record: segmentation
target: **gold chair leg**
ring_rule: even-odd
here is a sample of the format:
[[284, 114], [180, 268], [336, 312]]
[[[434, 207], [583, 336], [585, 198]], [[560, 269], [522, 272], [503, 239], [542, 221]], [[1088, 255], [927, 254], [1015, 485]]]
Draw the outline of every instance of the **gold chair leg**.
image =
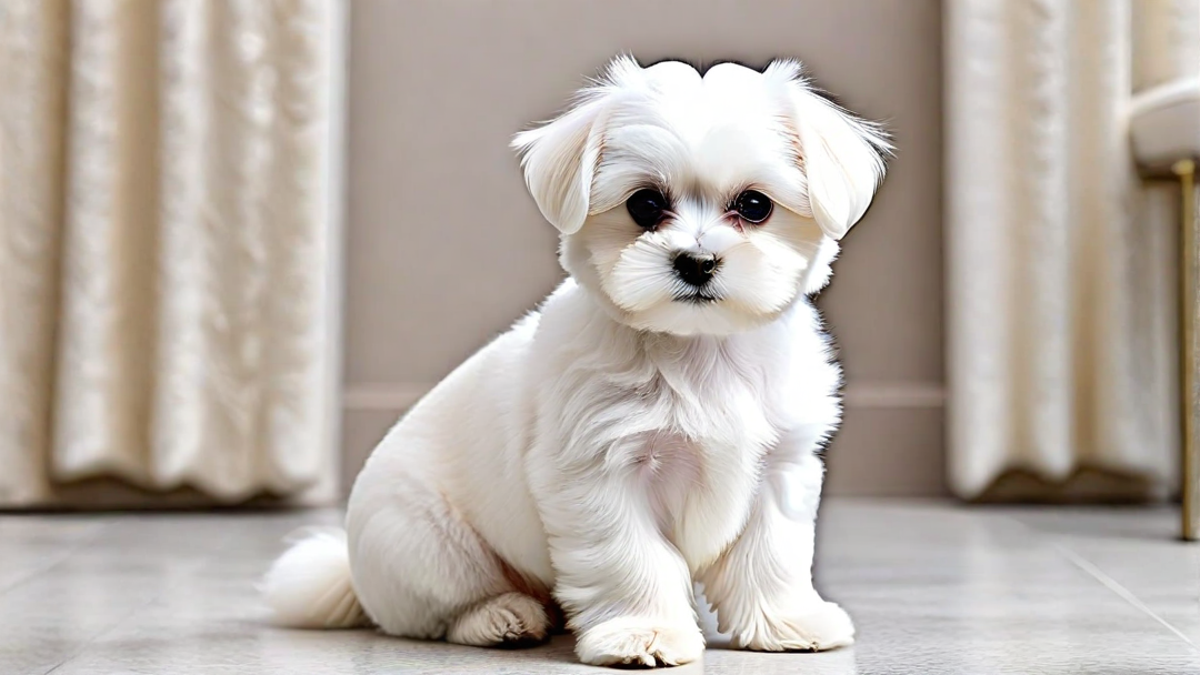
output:
[[1180, 297], [1181, 350], [1180, 359], [1181, 376], [1182, 458], [1182, 535], [1185, 540], [1194, 541], [1200, 538], [1200, 420], [1200, 392], [1197, 387], [1200, 382], [1197, 371], [1200, 360], [1200, 306], [1196, 305], [1200, 297], [1200, 235], [1196, 216], [1195, 197], [1195, 163], [1191, 160], [1180, 160], [1173, 165], [1172, 170], [1179, 179], [1182, 193], [1181, 224]]

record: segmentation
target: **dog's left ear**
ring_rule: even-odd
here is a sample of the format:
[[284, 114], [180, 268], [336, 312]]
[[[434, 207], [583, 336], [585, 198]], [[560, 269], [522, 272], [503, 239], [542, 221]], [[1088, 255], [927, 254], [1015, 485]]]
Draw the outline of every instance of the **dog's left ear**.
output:
[[801, 160], [806, 179], [809, 202], [815, 220], [827, 236], [839, 241], [867, 210], [885, 173], [885, 157], [891, 154], [892, 149], [885, 131], [880, 126], [859, 119], [827, 99], [813, 92], [807, 82], [799, 77], [799, 65], [793, 62], [776, 66], [792, 71], [787, 74], [793, 124], [799, 139]]
[[592, 179], [598, 159], [601, 134], [597, 123], [603, 109], [606, 96], [600, 91], [586, 92], [578, 103], [558, 118], [540, 127], [519, 133], [512, 142], [512, 147], [518, 152], [528, 189], [545, 218], [563, 234], [573, 234], [581, 228], [588, 214]]

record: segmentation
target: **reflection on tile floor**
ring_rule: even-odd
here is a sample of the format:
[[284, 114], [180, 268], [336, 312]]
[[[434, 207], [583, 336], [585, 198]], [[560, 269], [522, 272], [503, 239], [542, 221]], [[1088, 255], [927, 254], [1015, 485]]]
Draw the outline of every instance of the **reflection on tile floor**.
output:
[[[1174, 540], [1177, 514], [1173, 509], [970, 508], [922, 502], [841, 501], [827, 502], [821, 522], [818, 580], [827, 595], [845, 605], [858, 622], [859, 642], [854, 648], [822, 654], [765, 655], [710, 648], [703, 663], [671, 671], [732, 674], [831, 673], [997, 674], [1002, 673], [1200, 673], [1200, 547]], [[527, 673], [604, 672], [576, 664], [568, 638], [528, 651], [495, 651], [392, 639], [368, 631], [314, 632], [275, 629], [261, 623], [253, 584], [281, 547], [281, 538], [296, 526], [338, 522], [336, 511], [199, 515], [0, 515], [0, 675], [132, 673], [186, 675], [193, 673]]]

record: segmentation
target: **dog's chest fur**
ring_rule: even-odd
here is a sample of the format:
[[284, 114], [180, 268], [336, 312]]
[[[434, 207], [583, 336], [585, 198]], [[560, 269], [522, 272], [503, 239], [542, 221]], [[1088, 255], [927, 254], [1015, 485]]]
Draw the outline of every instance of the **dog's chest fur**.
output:
[[[709, 564], [740, 531], [750, 511], [764, 460], [783, 435], [805, 422], [795, 412], [806, 404], [801, 390], [810, 389], [823, 402], [830, 394], [824, 379], [836, 385], [836, 367], [826, 363], [820, 338], [813, 340], [813, 366], [826, 368], [814, 382], [797, 383], [793, 344], [786, 325], [735, 339], [647, 335], [614, 325], [577, 335], [572, 345], [548, 360], [555, 386], [544, 389], [540, 398], [544, 429], [552, 426], [563, 454], [558, 461], [580, 475], [601, 472], [627, 477], [638, 495], [647, 500], [660, 528], [679, 549], [694, 570]], [[554, 333], [553, 318], [541, 328]]]
[[659, 373], [637, 393], [642, 407], [642, 425], [653, 428], [626, 437], [627, 442], [612, 445], [610, 463], [631, 467], [637, 483], [646, 496], [662, 530], [694, 567], [702, 567], [736, 536], [749, 510], [762, 458], [780, 436], [780, 424], [763, 400], [771, 384], [764, 373], [740, 372], [728, 354], [707, 354], [716, 345], [695, 345], [691, 358], [698, 358], [701, 368], [678, 368], [659, 363]]

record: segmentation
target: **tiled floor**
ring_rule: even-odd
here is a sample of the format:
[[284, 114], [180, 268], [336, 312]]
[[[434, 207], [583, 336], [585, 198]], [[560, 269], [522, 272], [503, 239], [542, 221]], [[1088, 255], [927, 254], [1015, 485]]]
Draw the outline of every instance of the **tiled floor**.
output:
[[[818, 574], [822, 590], [845, 605], [858, 622], [860, 640], [854, 648], [821, 654], [768, 655], [710, 649], [702, 663], [672, 671], [738, 674], [825, 673], [999, 674], [1004, 673], [1200, 673], [1200, 547], [1174, 541], [1176, 512], [1166, 509], [971, 509], [937, 504], [833, 501], [824, 506]], [[256, 673], [553, 673], [599, 671], [575, 664], [569, 638], [524, 651], [485, 650], [386, 638], [368, 631], [312, 632], [281, 630], [264, 625], [258, 618], [253, 583], [280, 548], [280, 538], [297, 525], [337, 522], [336, 512], [282, 514], [73, 516], [0, 516], [0, 675]]]

